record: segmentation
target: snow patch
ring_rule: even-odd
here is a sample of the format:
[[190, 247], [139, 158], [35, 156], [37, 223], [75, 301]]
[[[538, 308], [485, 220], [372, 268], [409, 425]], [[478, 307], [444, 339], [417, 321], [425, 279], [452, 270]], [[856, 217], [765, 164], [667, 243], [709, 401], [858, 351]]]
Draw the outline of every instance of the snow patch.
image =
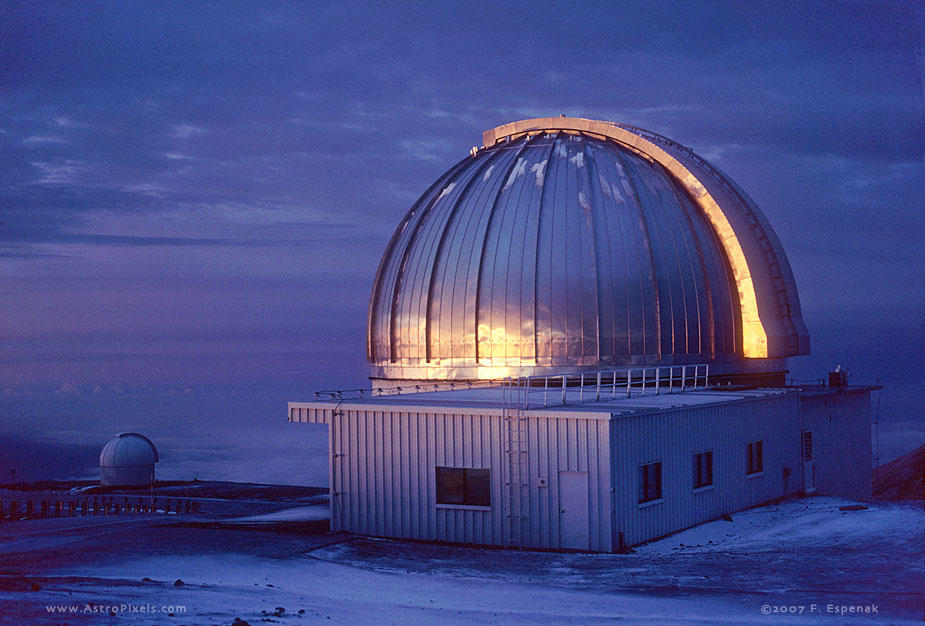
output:
[[526, 160], [522, 158], [518, 158], [518, 161], [515, 167], [510, 174], [501, 192], [509, 190], [508, 189], [513, 185], [517, 178], [525, 175], [526, 171]]
[[438, 197], [437, 200], [439, 200], [448, 195], [453, 189], [456, 185], [456, 183], [455, 182], [451, 182], [446, 186]]
[[326, 502], [325, 504], [289, 508], [269, 513], [244, 517], [232, 518], [224, 521], [229, 522], [238, 523], [296, 521], [312, 521], [329, 519], [329, 506]]
[[587, 200], [587, 198], [584, 192], [579, 192], [578, 197], [579, 204], [585, 214], [591, 211], [591, 207]]
[[612, 200], [618, 204], [625, 204], [625, 199], [618, 189], [613, 185], [604, 177], [603, 173], [599, 172], [598, 174], [601, 187], [604, 196]]
[[539, 163], [534, 164], [530, 169], [530, 173], [535, 173], [536, 177], [536, 185], [538, 188], [542, 188], [544, 184], [545, 170], [548, 159], [547, 159]]

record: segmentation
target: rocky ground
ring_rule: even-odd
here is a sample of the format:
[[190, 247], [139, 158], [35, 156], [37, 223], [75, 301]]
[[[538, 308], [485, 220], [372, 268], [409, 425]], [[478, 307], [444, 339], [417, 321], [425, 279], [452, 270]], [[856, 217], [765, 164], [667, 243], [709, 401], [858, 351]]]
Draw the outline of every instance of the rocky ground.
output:
[[233, 501], [211, 509], [203, 505], [200, 514], [43, 519], [0, 523], [0, 624], [297, 624], [315, 622], [347, 624], [503, 624], [688, 623], [709, 624], [776, 623], [867, 624], [921, 623], [925, 612], [925, 511], [915, 503], [856, 503], [821, 497], [789, 499], [705, 524], [622, 555], [522, 552], [334, 535], [327, 533], [326, 506], [309, 493], [278, 502], [262, 501], [244, 487]]

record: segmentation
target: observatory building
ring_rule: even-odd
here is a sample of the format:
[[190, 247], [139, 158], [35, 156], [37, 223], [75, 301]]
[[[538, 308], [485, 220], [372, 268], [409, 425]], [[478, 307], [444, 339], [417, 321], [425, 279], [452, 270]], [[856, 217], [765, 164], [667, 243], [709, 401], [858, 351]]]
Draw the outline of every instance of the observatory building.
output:
[[391, 239], [375, 276], [366, 329], [372, 389], [316, 394], [314, 401], [289, 403], [289, 420], [329, 425], [331, 530], [392, 537], [531, 548], [614, 551], [801, 490], [854, 497], [871, 494], [869, 387], [851, 386], [838, 374], [826, 385], [798, 388], [786, 385], [787, 358], [809, 353], [809, 340], [788, 258], [766, 218], [741, 188], [693, 151], [653, 132], [614, 123], [562, 117], [523, 120], [484, 132], [482, 144], [435, 181], [405, 215]]
[[153, 443], [146, 437], [137, 433], [128, 432], [119, 434], [104, 446], [100, 455], [101, 479], [99, 483], [103, 486], [133, 486], [152, 485], [155, 480], [155, 465], [159, 460], [157, 451]]

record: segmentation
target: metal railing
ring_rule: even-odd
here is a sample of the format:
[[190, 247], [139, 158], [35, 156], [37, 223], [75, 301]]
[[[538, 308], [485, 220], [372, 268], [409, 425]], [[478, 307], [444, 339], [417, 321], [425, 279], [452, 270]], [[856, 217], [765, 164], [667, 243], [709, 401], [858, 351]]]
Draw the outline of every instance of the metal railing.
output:
[[370, 389], [321, 390], [314, 392], [315, 401], [326, 399], [332, 403], [347, 400], [363, 399], [387, 396], [403, 395], [439, 391], [452, 391], [466, 389], [496, 387], [502, 385], [502, 381], [459, 381], [428, 384], [409, 385], [390, 387], [378, 387]]
[[332, 403], [350, 400], [422, 393], [427, 392], [499, 387], [504, 387], [505, 403], [522, 410], [563, 405], [573, 403], [594, 402], [609, 398], [654, 395], [665, 393], [679, 393], [692, 389], [703, 389], [709, 385], [709, 364], [694, 364], [671, 366], [655, 366], [584, 372], [577, 372], [521, 377], [508, 377], [501, 380], [447, 382], [366, 389], [324, 390], [314, 392], [314, 401], [327, 400]]
[[541, 408], [593, 402], [621, 397], [627, 398], [684, 392], [694, 389], [703, 389], [709, 386], [709, 364], [704, 364], [674, 366], [657, 366], [586, 372], [578, 372], [505, 379], [505, 385], [515, 397], [520, 409]]

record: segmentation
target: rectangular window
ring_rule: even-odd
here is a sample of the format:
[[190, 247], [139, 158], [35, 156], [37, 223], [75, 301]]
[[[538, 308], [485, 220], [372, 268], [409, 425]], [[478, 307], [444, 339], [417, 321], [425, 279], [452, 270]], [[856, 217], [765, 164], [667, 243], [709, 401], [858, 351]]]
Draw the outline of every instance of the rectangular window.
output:
[[648, 502], [662, 498], [661, 470], [662, 462], [657, 462], [639, 466], [638, 473], [638, 499], [639, 503]]
[[441, 504], [454, 504], [470, 506], [490, 506], [490, 469], [436, 467], [436, 503]]
[[804, 461], [811, 461], [813, 458], [813, 452], [812, 431], [807, 431], [802, 434], [803, 451], [803, 455]]
[[762, 441], [755, 441], [747, 444], [747, 474], [755, 474], [763, 471], [763, 458]]
[[713, 484], [712, 455], [712, 451], [694, 454], [693, 459], [693, 488], [695, 489], [711, 485]]

